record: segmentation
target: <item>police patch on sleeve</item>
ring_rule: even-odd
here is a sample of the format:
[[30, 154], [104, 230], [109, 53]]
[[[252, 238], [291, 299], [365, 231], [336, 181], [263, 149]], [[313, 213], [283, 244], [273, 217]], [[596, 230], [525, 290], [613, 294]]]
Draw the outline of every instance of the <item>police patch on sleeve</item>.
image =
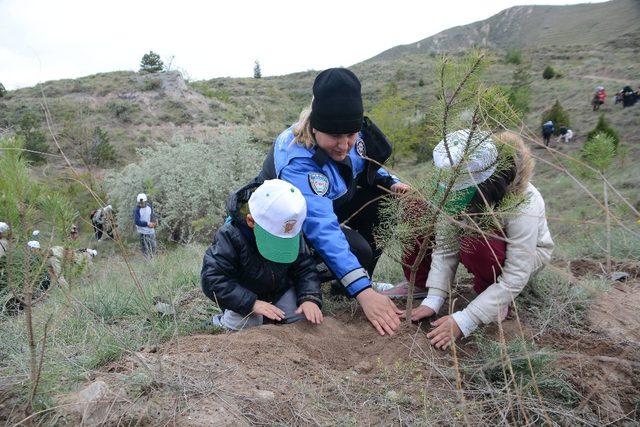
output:
[[329, 189], [329, 182], [328, 178], [324, 174], [316, 172], [312, 172], [308, 174], [309, 184], [313, 192], [318, 195], [322, 196], [326, 195]]
[[359, 138], [356, 142], [356, 152], [362, 157], [366, 157], [366, 149], [364, 140], [361, 138]]

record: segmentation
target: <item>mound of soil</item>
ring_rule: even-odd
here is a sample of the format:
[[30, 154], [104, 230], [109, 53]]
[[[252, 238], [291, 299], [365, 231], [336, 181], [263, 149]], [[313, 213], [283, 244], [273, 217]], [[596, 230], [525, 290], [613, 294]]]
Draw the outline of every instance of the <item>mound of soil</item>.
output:
[[[313, 424], [354, 423], [387, 424], [399, 421], [409, 423], [424, 415], [424, 389], [439, 393], [440, 399], [456, 402], [449, 353], [435, 351], [426, 341], [422, 330], [407, 326], [394, 337], [380, 337], [358, 312], [353, 318], [346, 314], [335, 318], [327, 317], [322, 325], [315, 326], [303, 321], [292, 325], [267, 325], [240, 332], [214, 335], [197, 335], [180, 338], [161, 347], [144, 349], [96, 376], [94, 382], [108, 383], [109, 393], [91, 406], [84, 405], [65, 415], [68, 422], [101, 423], [132, 423], [155, 424], [161, 420], [174, 422], [180, 425]], [[64, 397], [63, 402], [83, 400], [75, 394]], [[425, 372], [424, 363], [441, 366], [436, 370]]]
[[[498, 416], [494, 412], [500, 405], [488, 403], [496, 396], [505, 397], [504, 393], [490, 388], [480, 392], [475, 370], [477, 351], [473, 340], [462, 340], [457, 350], [460, 359], [456, 362], [451, 352], [438, 351], [429, 345], [424, 334], [427, 325], [404, 325], [394, 337], [380, 337], [364, 318], [360, 310], [326, 318], [322, 325], [316, 326], [303, 322], [291, 325], [267, 325], [236, 333], [204, 334], [178, 338], [159, 347], [144, 348], [99, 372], [83, 390], [60, 398], [60, 422], [92, 424], [132, 424], [153, 425], [173, 423], [178, 425], [321, 424], [485, 424], [495, 421]], [[640, 284], [634, 283], [621, 284], [605, 294], [587, 313], [588, 324], [583, 329], [565, 333], [553, 332], [534, 338], [534, 331], [513, 319], [503, 322], [502, 329], [507, 341], [520, 338], [535, 339], [540, 348], [552, 348], [556, 357], [556, 367], [575, 387], [583, 399], [571, 410], [575, 420], [586, 424], [636, 419], [640, 384], [640, 351], [637, 309], [640, 299]], [[499, 329], [494, 324], [484, 330], [487, 337], [498, 340]], [[458, 364], [462, 390], [468, 389], [463, 403], [457, 384]]]

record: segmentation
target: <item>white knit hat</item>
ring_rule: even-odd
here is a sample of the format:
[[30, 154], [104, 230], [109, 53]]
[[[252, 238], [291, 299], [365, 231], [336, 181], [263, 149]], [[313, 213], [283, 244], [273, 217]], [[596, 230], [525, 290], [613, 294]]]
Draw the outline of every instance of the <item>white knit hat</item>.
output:
[[35, 249], [40, 249], [40, 243], [38, 241], [32, 240], [27, 243], [28, 247]]
[[433, 158], [435, 166], [440, 169], [450, 169], [454, 166], [458, 165], [463, 159], [467, 144], [471, 144], [468, 151], [465, 161], [460, 174], [451, 190], [456, 191], [474, 186], [480, 184], [493, 175], [496, 169], [496, 164], [498, 153], [494, 142], [489, 137], [489, 132], [475, 131], [470, 142], [469, 139], [470, 130], [466, 129], [462, 129], [448, 134], [446, 138], [449, 150], [453, 163], [450, 160], [445, 147], [444, 141], [440, 141], [433, 151]]
[[0, 233], [2, 233], [8, 231], [10, 228], [8, 224], [4, 222], [0, 222]]

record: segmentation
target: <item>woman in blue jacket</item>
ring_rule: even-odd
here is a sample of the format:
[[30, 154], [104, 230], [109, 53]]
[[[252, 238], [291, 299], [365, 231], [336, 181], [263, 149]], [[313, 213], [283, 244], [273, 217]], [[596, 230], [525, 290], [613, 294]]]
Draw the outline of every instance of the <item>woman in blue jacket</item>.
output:
[[371, 276], [381, 252], [374, 240], [374, 229], [380, 222], [380, 199], [386, 194], [405, 191], [410, 188], [380, 166], [390, 155], [391, 147], [383, 134], [368, 118], [364, 117], [360, 82], [352, 72], [343, 68], [333, 68], [321, 72], [314, 81], [312, 106], [301, 113], [299, 121], [278, 136], [265, 160], [259, 178], [263, 180], [278, 178], [289, 182], [299, 188], [306, 200], [308, 212], [303, 228], [307, 241], [322, 258], [328, 268], [350, 296], [358, 299], [366, 316], [381, 335], [394, 333], [400, 323], [400, 311], [389, 298], [374, 291], [371, 286]]

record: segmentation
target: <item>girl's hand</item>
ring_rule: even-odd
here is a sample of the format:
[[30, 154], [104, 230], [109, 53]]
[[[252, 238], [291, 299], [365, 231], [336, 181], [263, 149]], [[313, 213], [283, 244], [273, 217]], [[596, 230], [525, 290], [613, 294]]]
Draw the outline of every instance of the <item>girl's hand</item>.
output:
[[304, 314], [308, 321], [314, 324], [320, 324], [323, 320], [323, 316], [321, 311], [319, 307], [314, 303], [310, 301], [304, 301], [298, 308], [295, 312], [297, 314]]
[[443, 350], [449, 348], [452, 342], [459, 338], [462, 334], [462, 332], [451, 315], [447, 315], [431, 323], [432, 326], [436, 326], [437, 327], [427, 334], [427, 338], [430, 339], [430, 343], [439, 349]]
[[[412, 310], [411, 321], [415, 322], [421, 319], [430, 317], [434, 315], [435, 311], [429, 307], [424, 305], [421, 305]], [[406, 318], [406, 312], [404, 312], [400, 315], [402, 318]]]

